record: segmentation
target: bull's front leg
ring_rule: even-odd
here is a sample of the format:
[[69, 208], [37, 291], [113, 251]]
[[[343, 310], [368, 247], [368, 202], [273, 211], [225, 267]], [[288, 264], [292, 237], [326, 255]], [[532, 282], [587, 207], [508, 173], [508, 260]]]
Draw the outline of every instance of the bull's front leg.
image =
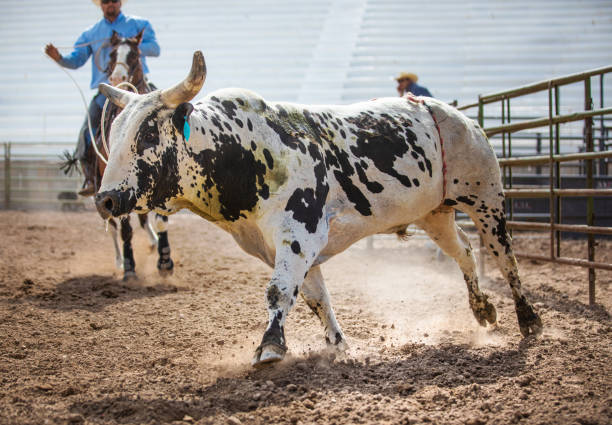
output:
[[284, 325], [290, 309], [294, 306], [307, 272], [327, 242], [327, 223], [322, 220], [318, 225], [315, 233], [309, 233], [302, 224], [284, 216], [283, 224], [275, 233], [274, 239], [275, 249], [274, 271], [266, 291], [266, 300], [268, 312], [268, 325], [260, 345], [256, 350], [252, 363], [255, 367], [282, 360], [287, 350], [284, 332]]

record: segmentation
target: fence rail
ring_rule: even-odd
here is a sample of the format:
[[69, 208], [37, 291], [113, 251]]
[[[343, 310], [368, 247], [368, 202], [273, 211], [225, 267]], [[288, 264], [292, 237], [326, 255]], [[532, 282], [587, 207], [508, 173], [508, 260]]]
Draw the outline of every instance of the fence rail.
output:
[[[550, 235], [550, 252], [549, 256], [520, 253], [516, 253], [517, 257], [577, 266], [588, 268], [589, 294], [589, 302], [592, 306], [596, 301], [595, 288], [595, 269], [612, 270], [612, 264], [595, 262], [595, 235], [612, 235], [612, 227], [594, 226], [594, 197], [612, 197], [612, 189], [594, 189], [594, 171], [593, 160], [600, 160], [599, 174], [608, 174], [608, 158], [612, 157], [608, 135], [610, 128], [605, 126], [606, 116], [612, 114], [612, 108], [604, 106], [604, 76], [612, 72], [612, 65], [596, 69], [539, 82], [513, 89], [491, 94], [479, 96], [478, 102], [457, 107], [462, 110], [478, 107], [478, 122], [488, 136], [502, 135], [502, 157], [499, 162], [503, 170], [506, 198], [548, 198], [550, 215], [549, 223], [535, 223], [512, 220], [514, 202], [510, 203], [508, 228], [513, 229], [547, 231]], [[544, 127], [548, 126], [549, 144], [549, 154], [529, 157], [512, 157], [512, 134], [518, 131]], [[516, 122], [512, 122], [510, 100], [518, 97], [544, 91], [548, 91], [548, 116]], [[512, 166], [548, 165], [548, 188], [513, 188]], [[560, 124], [583, 120], [584, 153], [561, 154]], [[581, 82], [584, 86], [584, 111], [564, 115], [560, 115], [560, 86]], [[562, 210], [561, 197], [585, 197], [587, 204], [586, 223], [582, 225], [561, 224]], [[588, 234], [587, 259], [569, 258], [561, 256], [561, 236], [563, 231]], [[580, 160], [584, 165], [586, 188], [561, 188], [561, 163]], [[484, 106], [497, 102], [501, 103], [501, 125], [484, 127]], [[594, 109], [590, 79], [595, 77], [599, 77], [599, 108]], [[599, 152], [595, 151], [594, 136], [595, 131], [599, 131]], [[596, 129], [593, 125], [593, 117], [600, 117], [600, 128]]]
[[3, 201], [2, 208], [55, 208], [65, 210], [76, 210], [85, 208], [89, 200], [78, 197], [76, 193], [80, 186], [81, 177], [76, 174], [72, 176], [67, 176], [59, 169], [61, 161], [60, 155], [63, 149], [74, 149], [74, 143], [51, 142], [39, 143], [32, 142], [24, 143], [16, 143], [6, 142], [1, 144], [4, 152], [2, 166], [4, 171], [0, 173], [4, 194], [0, 197]]

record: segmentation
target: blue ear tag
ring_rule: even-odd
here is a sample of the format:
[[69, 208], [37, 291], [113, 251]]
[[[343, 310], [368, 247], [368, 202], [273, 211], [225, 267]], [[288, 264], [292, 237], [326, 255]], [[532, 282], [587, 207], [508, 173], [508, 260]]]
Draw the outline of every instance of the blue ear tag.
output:
[[190, 137], [190, 126], [187, 120], [188, 117], [187, 116], [183, 117], [185, 118], [183, 132], [184, 137], [186, 141], [188, 141]]

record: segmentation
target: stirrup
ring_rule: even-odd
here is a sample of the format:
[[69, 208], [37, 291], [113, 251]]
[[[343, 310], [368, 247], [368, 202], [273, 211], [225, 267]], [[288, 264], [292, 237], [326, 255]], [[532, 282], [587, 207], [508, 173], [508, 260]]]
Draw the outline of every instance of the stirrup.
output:
[[86, 182], [86, 183], [85, 187], [78, 191], [78, 195], [86, 197], [95, 195], [95, 188], [92, 182]]

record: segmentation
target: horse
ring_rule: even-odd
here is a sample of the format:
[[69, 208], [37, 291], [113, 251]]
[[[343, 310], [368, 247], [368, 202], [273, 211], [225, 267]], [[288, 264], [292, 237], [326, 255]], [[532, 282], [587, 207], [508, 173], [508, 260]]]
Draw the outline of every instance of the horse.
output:
[[[134, 37], [122, 37], [114, 31], [109, 44], [111, 49], [109, 62], [105, 71], [114, 86], [131, 85], [141, 94], [147, 93], [155, 89], [145, 80], [140, 55], [139, 46], [142, 40], [143, 31]], [[149, 238], [151, 250], [157, 249], [159, 255], [157, 266], [160, 275], [165, 276], [172, 274], [174, 265], [171, 257], [167, 231], [168, 217], [158, 214], [154, 215], [154, 223], [152, 227], [150, 217], [146, 214], [137, 214], [141, 227], [146, 230]], [[115, 251], [117, 268], [124, 270], [123, 280], [127, 281], [136, 277], [134, 256], [131, 242], [133, 233], [129, 215], [120, 218], [120, 230], [114, 218], [108, 220]], [[95, 142], [99, 152], [108, 160], [108, 153], [104, 147], [103, 134], [108, 135], [114, 119], [122, 110], [110, 102], [109, 107], [102, 122], [100, 129], [97, 133]], [[106, 162], [101, 160], [94, 152], [96, 165], [96, 174], [93, 181], [98, 192], [106, 166]], [[119, 231], [123, 244], [123, 254], [121, 251], [118, 240]]]

